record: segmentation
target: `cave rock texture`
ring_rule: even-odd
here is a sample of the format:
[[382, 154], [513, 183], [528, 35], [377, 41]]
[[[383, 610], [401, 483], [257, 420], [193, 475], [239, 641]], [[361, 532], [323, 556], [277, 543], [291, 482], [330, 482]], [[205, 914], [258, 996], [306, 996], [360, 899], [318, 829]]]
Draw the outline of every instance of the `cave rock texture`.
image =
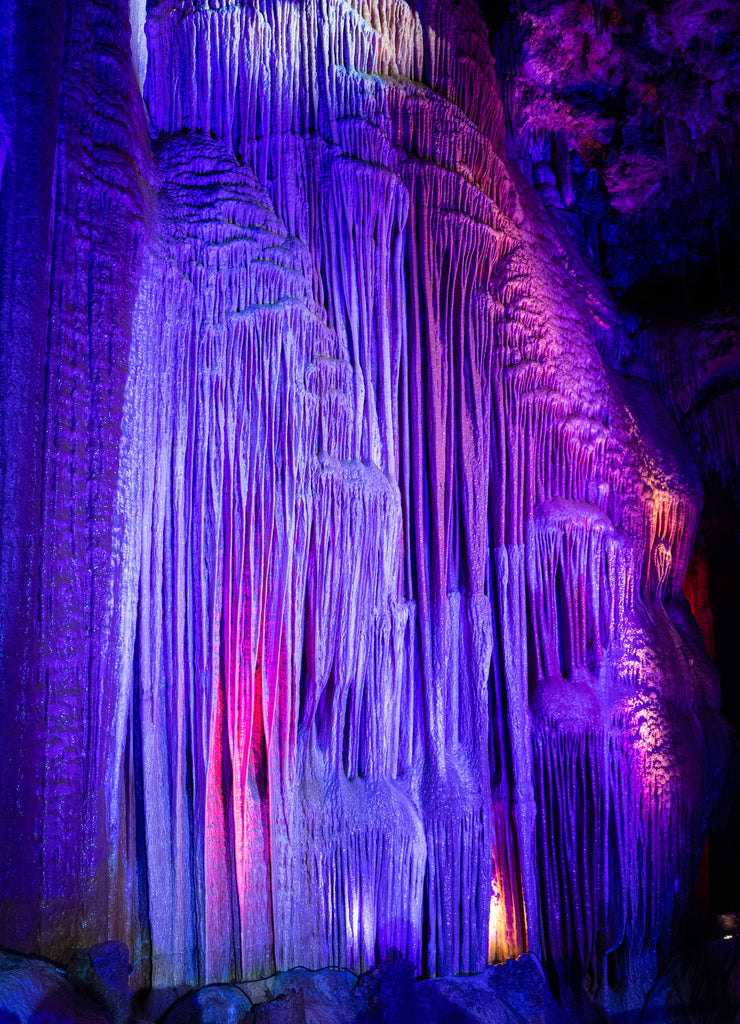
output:
[[721, 306], [738, 300], [740, 283], [740, 4], [726, 0], [511, 0], [512, 16], [504, 21], [493, 42], [509, 131], [509, 149], [548, 205], [577, 211], [588, 243], [613, 291], [634, 308], [665, 305], [667, 315], [686, 314], [686, 304]]
[[137, 988], [168, 989], [332, 964], [361, 972], [398, 953], [432, 976], [474, 971], [528, 949], [541, 955], [553, 987], [621, 992], [653, 965], [692, 903], [697, 866], [727, 747], [717, 681], [681, 592], [703, 500], [699, 476], [669, 413], [649, 385], [609, 368], [625, 329], [590, 257], [506, 156], [504, 114], [485, 25], [471, 0], [133, 0], [59, 0], [46, 6], [14, 4], [0, 28], [1, 277], [1, 649], [0, 942], [54, 956], [110, 938], [129, 943]]

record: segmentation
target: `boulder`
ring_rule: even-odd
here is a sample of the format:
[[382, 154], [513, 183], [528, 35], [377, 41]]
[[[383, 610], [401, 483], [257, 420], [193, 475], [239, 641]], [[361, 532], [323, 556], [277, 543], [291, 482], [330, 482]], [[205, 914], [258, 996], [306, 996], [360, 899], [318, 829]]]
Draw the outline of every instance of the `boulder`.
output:
[[186, 995], [173, 1005], [162, 1019], [160, 1024], [253, 1024], [252, 1003], [246, 994], [236, 985], [209, 985]]
[[4, 1024], [111, 1024], [111, 1015], [103, 1006], [77, 987], [64, 968], [42, 958], [26, 956], [8, 951], [0, 950], [0, 1021]]
[[130, 995], [128, 986], [129, 968], [129, 954], [127, 945], [120, 942], [105, 942], [80, 951], [73, 957], [67, 967], [67, 975], [73, 983], [107, 1011], [112, 1024], [127, 1024], [131, 1019], [130, 1004]]
[[306, 1024], [307, 1020], [305, 1010], [304, 993], [298, 988], [297, 990], [284, 992], [270, 1001], [254, 1006], [254, 1024]]
[[533, 954], [526, 954], [505, 963], [492, 966], [476, 975], [426, 979], [417, 983], [418, 1001], [417, 1020], [430, 1024], [451, 1024], [458, 1021], [467, 1024], [568, 1024], [569, 1018], [554, 999], [548, 988], [540, 963]]

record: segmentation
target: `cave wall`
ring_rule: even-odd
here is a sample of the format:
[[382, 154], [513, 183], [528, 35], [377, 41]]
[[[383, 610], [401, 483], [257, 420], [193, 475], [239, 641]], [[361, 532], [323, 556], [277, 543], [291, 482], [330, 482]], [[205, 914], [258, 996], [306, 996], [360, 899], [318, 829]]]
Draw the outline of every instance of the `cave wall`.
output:
[[493, 41], [506, 113], [509, 149], [528, 178], [542, 191], [544, 202], [570, 209], [612, 290], [634, 314], [687, 320], [736, 302], [739, 284], [740, 172], [740, 127], [737, 98], [740, 87], [740, 11], [736, 5], [706, 0], [635, 0], [629, 4], [616, 0], [593, 3], [588, 0], [514, 0]]
[[333, 963], [361, 971], [397, 951], [430, 975], [472, 971], [529, 948], [544, 956], [553, 985], [625, 992], [644, 967], [646, 978], [691, 905], [698, 858], [727, 748], [717, 682], [681, 593], [703, 499], [699, 476], [668, 412], [648, 384], [609, 367], [625, 329], [591, 259], [506, 156], [504, 118], [485, 26], [473, 4], [338, 0], [134, 3], [70, 0], [51, 5], [48, 23], [18, 4], [2, 30], [2, 70], [10, 101], [2, 118], [2, 593], [2, 905], [0, 942], [53, 955], [109, 937], [129, 942], [137, 987], [169, 988]]

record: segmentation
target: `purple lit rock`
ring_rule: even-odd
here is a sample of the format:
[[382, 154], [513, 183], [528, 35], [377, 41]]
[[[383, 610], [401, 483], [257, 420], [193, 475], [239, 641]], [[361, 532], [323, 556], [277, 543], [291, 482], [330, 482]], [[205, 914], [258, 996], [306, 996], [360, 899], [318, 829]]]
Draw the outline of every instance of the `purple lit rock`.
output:
[[[351, 972], [332, 969], [309, 971], [299, 968], [256, 982], [243, 983], [240, 987], [255, 999], [249, 1024], [349, 1024], [448, 1024], [461, 1021], [478, 1024], [568, 1024], [569, 1019], [555, 1002], [547, 987], [541, 968], [534, 957], [525, 955], [477, 975], [421, 980], [415, 978], [414, 965], [408, 960], [389, 960], [358, 980]], [[217, 989], [213, 987], [197, 992], [178, 1003], [163, 1019], [163, 1024], [204, 1024], [212, 1019], [204, 1009], [200, 1016], [198, 1010]]]
[[168, 1010], [161, 1020], [161, 1024], [253, 1024], [252, 1003], [241, 989], [233, 985], [212, 985], [198, 990], [184, 997]]
[[[254, 1024], [304, 1024], [307, 1020], [303, 996], [300, 991], [291, 991], [276, 996], [274, 1000], [263, 1004], [257, 1005], [254, 1010]], [[329, 1006], [324, 1009], [331, 1020], [333, 1007]]]
[[74, 983], [104, 1006], [109, 1014], [113, 1024], [128, 1024], [131, 1018], [129, 1006], [129, 956], [127, 946], [123, 943], [108, 942], [99, 944], [76, 954], [67, 966], [67, 974]]
[[355, 974], [350, 971], [334, 968], [312, 971], [301, 968], [294, 969], [259, 981], [245, 982], [242, 987], [254, 1004], [255, 1014], [263, 1014], [268, 1020], [270, 1012], [278, 1018], [281, 1013], [304, 1013], [306, 1021], [339, 1020], [352, 1021], [366, 1009], [368, 1004], [365, 990]]
[[696, 2], [637, 0], [627, 5], [609, 0], [599, 4], [574, 0], [529, 0], [512, 4], [512, 15], [496, 38], [494, 48], [509, 124], [511, 153], [538, 190], [544, 204], [555, 210], [570, 209], [570, 221], [579, 219], [591, 249], [618, 294], [633, 288], [629, 304], [665, 303], [667, 315], [684, 312], [687, 302], [725, 304], [737, 294], [737, 227], [740, 210], [735, 169], [740, 149], [736, 96], [740, 83], [740, 15], [737, 4], [700, 0]]
[[0, 954], [0, 1020], [5, 1024], [55, 1024], [63, 1021], [72, 1024], [111, 1024], [111, 1017], [106, 1007], [80, 990], [66, 975], [65, 971], [51, 962], [35, 958], [28, 958], [3, 951]]

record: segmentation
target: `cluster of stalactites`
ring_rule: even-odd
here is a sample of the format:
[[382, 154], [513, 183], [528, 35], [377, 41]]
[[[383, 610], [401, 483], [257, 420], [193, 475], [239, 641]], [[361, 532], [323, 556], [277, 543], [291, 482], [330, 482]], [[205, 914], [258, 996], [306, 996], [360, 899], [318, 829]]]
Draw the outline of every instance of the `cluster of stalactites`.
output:
[[[716, 765], [708, 770], [700, 752], [717, 717], [704, 704], [716, 705], [705, 685], [705, 666], [695, 667], [676, 600], [689, 561], [702, 500], [699, 478], [655, 392], [639, 381], [622, 379], [603, 365], [596, 351], [622, 332], [600, 283], [523, 191], [518, 198], [525, 211], [518, 240], [499, 260], [490, 292], [495, 323], [499, 413], [492, 421], [501, 431], [496, 478], [502, 491], [497, 533], [509, 551], [507, 572], [511, 575], [514, 544], [523, 544], [525, 594], [511, 647], [521, 659], [531, 715], [533, 797], [541, 949], [561, 985], [628, 991], [629, 961], [653, 950], [688, 910]], [[505, 615], [502, 624], [505, 657], [507, 652]]]
[[[269, 876], [243, 868], [239, 894], [243, 973], [260, 972], [271, 945], [276, 965], [342, 963], [360, 970], [395, 948], [435, 973], [480, 968], [487, 958], [492, 838], [484, 750], [492, 637], [490, 604], [485, 597], [492, 335], [484, 323], [490, 277], [512, 233], [513, 194], [500, 153], [500, 114], [482, 25], [470, 11], [461, 18], [442, 4], [421, 16], [402, 3], [359, 10], [343, 4], [159, 7], [149, 14], [146, 95], [164, 176], [173, 238], [179, 245], [190, 193], [202, 216], [234, 218], [227, 195], [213, 199], [213, 178], [194, 160], [185, 191], [177, 185], [171, 154], [204, 147], [207, 132], [218, 137], [243, 190], [241, 164], [252, 168], [289, 234], [308, 246], [312, 295], [299, 300], [317, 311], [319, 351], [290, 358], [294, 393], [316, 390], [320, 411], [307, 416], [300, 432], [267, 435], [293, 503], [272, 511], [274, 548], [286, 528], [292, 550], [281, 569], [291, 577], [285, 589], [273, 573], [250, 577], [239, 601], [252, 609], [252, 629], [266, 630], [264, 604], [282, 604], [284, 635], [269, 642], [287, 653], [287, 703], [272, 696], [267, 639], [239, 685], [255, 695], [248, 706], [272, 701], [292, 740], [282, 751], [281, 783], [267, 733], [250, 755], [270, 794]], [[245, 319], [269, 333], [274, 314], [250, 297], [250, 252], [218, 255], [227, 241], [210, 227], [187, 256], [194, 288], [172, 297], [194, 329], [191, 344], [200, 366], [202, 338], [238, 337], [231, 321]], [[512, 824], [497, 823], [499, 873], [508, 857], [504, 895], [509, 907], [521, 902]], [[216, 550], [254, 546], [254, 514], [224, 520]], [[238, 849], [255, 845], [249, 834], [262, 812], [234, 805]], [[249, 393], [228, 393], [218, 399], [248, 421]], [[227, 650], [241, 645], [229, 619], [210, 642]], [[317, 852], [304, 865], [287, 855], [286, 843], [306, 843]], [[514, 952], [524, 944], [521, 906], [508, 926]], [[273, 914], [269, 928], [254, 919], [266, 884]], [[261, 502], [260, 541], [276, 478], [273, 469]], [[265, 938], [258, 956], [246, 948], [246, 934], [262, 928]], [[395, 821], [392, 843], [371, 825], [377, 818]], [[230, 760], [239, 761], [246, 734], [234, 732]], [[249, 360], [230, 371], [260, 380], [258, 368]], [[434, 381], [424, 383], [426, 348], [431, 344]], [[475, 379], [474, 403], [465, 408], [466, 375]], [[457, 522], [461, 486], [469, 493], [462, 526]], [[277, 256], [292, 245], [286, 236], [270, 247]], [[305, 328], [295, 327], [298, 352], [305, 351]], [[280, 276], [268, 301], [282, 305]], [[213, 412], [208, 421], [229, 424], [228, 414]], [[288, 913], [297, 899], [307, 908], [301, 916]], [[254, 444], [264, 429], [260, 419], [251, 431]], [[479, 454], [472, 463], [465, 459], [471, 441]], [[468, 336], [474, 342], [469, 356], [459, 346]]]
[[[210, 2], [148, 4], [144, 90], [153, 141], [148, 251], [139, 261], [127, 370], [109, 495], [118, 552], [106, 577], [115, 611], [92, 644], [109, 656], [113, 715], [100, 800], [123, 911], [138, 967], [133, 983], [158, 989], [337, 963], [359, 971], [398, 951], [429, 973], [470, 972], [538, 943], [569, 984], [579, 971], [601, 980], [595, 961], [624, 942], [649, 943], [673, 918], [665, 884], [691, 869], [699, 797], [672, 764], [697, 772], [693, 677], [680, 663], [684, 649], [666, 609], [684, 575], [700, 498], [670, 435], [646, 413], [646, 399], [604, 366], [598, 349], [620, 326], [604, 287], [502, 152], [503, 116], [481, 18], [472, 6], [398, 1]], [[76, 473], [75, 422], [95, 422], [73, 404], [64, 453]]]
[[[226, 665], [245, 662], [228, 687], [232, 703], [212, 713], [230, 723], [230, 772], [240, 763], [244, 796], [233, 800], [242, 973], [293, 962], [339, 963], [363, 970], [384, 950], [397, 948], [431, 972], [474, 969], [537, 940], [523, 922], [541, 906], [543, 941], [552, 958], [587, 965], [613, 901], [602, 881], [608, 839], [584, 874], [568, 859], [576, 888], [550, 880], [541, 844], [550, 829], [575, 850], [584, 839], [565, 836], [561, 815], [540, 790], [557, 759], [570, 772], [559, 729], [578, 736], [566, 799], [584, 831], [595, 814], [608, 837], [607, 805], [629, 825], [642, 810], [611, 788], [625, 749], [607, 743], [622, 707], [604, 695], [622, 677], [643, 688], [651, 674], [622, 640], [642, 618], [645, 599], [658, 603], [680, 586], [696, 521], [697, 492], [661, 460], [649, 424], [629, 411], [629, 399], [597, 353], [606, 336], [621, 329], [602, 284], [508, 168], [500, 150], [503, 119], [480, 24], [475, 15], [435, 4], [422, 15], [404, 3], [159, 5], [148, 15], [147, 101], [154, 135], [187, 134], [160, 154], [176, 245], [191, 222], [193, 242], [174, 257], [191, 283], [171, 301], [192, 325], [191, 357], [198, 379], [221, 364], [201, 338], [240, 361], [223, 365], [208, 443], [235, 465], [216, 474], [230, 496], [202, 500], [229, 509], [234, 486], [253, 509], [222, 519], [215, 548], [253, 566], [226, 586], [233, 614], [211, 620], [210, 639]], [[239, 217], [223, 176], [236, 175], [251, 227], [278, 236], [257, 254], [217, 226]], [[217, 208], [205, 169], [173, 170], [176, 146], [222, 160]], [[579, 925], [568, 909], [578, 892], [592, 909]], [[304, 865], [287, 854], [295, 842], [313, 851]], [[213, 707], [219, 708], [219, 671], [210, 671]], [[253, 835], [259, 820], [270, 835], [264, 846]], [[393, 821], [393, 841], [371, 823]], [[654, 868], [661, 878], [673, 869], [669, 858]], [[297, 917], [287, 910], [298, 898], [307, 910]], [[233, 374], [252, 390], [233, 392]], [[219, 441], [223, 428], [242, 440]]]

